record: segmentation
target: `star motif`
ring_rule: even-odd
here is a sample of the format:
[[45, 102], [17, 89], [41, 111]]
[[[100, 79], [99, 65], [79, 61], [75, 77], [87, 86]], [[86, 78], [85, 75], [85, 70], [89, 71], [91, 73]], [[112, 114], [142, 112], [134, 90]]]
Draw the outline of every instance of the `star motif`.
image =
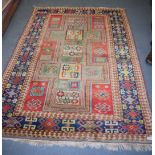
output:
[[16, 94], [12, 89], [9, 93], [8, 91], [9, 96], [11, 97], [15, 95]]

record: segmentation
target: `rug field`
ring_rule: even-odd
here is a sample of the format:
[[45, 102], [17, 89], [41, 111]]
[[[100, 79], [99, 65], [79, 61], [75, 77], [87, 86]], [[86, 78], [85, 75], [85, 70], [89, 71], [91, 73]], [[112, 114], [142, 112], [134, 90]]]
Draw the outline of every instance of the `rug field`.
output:
[[148, 137], [151, 137], [151, 113], [143, 78], [128, 20], [124, 9], [118, 8], [82, 8], [36, 7], [15, 49], [11, 59], [3, 75], [3, 120], [3, 137], [10, 137], [36, 139], [58, 140], [75, 141], [84, 141], [107, 142], [112, 143], [119, 142], [147, 144]]

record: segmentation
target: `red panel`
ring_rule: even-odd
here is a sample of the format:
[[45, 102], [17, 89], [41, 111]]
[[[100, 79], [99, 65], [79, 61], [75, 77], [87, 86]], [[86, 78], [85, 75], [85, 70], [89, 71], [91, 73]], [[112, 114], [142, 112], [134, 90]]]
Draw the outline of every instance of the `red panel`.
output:
[[106, 44], [99, 42], [95, 42], [97, 43], [92, 43], [92, 62], [94, 63], [98, 63], [94, 60], [97, 58], [106, 58], [107, 61], [108, 53], [108, 48], [107, 44]]
[[47, 90], [48, 82], [31, 82], [30, 84], [29, 91], [28, 89], [27, 94], [24, 102], [23, 109], [23, 110], [28, 111], [42, 111], [42, 108], [44, 104], [46, 94]]
[[52, 15], [51, 14], [50, 19], [48, 26], [49, 27], [52, 25], [58, 25], [56, 26], [58, 27], [53, 30], [58, 29], [59, 29], [61, 24], [62, 24], [62, 15]]
[[99, 113], [108, 115], [112, 115], [113, 113], [113, 105], [112, 100], [111, 85], [109, 84], [92, 84], [92, 109], [93, 113]]
[[50, 55], [48, 56], [54, 58], [54, 56], [56, 49], [57, 41], [43, 41], [40, 49], [40, 53], [38, 58], [40, 58], [41, 55]]

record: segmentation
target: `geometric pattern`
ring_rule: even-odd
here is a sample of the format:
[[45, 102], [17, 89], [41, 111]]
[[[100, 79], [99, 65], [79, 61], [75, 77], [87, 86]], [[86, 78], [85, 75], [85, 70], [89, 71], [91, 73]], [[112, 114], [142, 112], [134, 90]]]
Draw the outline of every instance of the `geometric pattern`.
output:
[[91, 101], [92, 101], [93, 112], [95, 113], [106, 114], [104, 115], [109, 114], [107, 115], [113, 114], [112, 95], [111, 91], [110, 87], [111, 88], [109, 84], [102, 84], [98, 83], [100, 84], [96, 83], [98, 84], [92, 84], [92, 97]]
[[3, 130], [4, 136], [38, 138], [46, 138], [52, 140], [87, 140], [115, 142], [132, 142], [147, 143], [147, 137], [151, 136], [151, 114], [143, 78], [134, 43], [129, 25], [124, 9], [100, 8], [59, 8], [35, 8], [32, 15], [8, 65], [3, 77]]
[[80, 80], [81, 78], [81, 65], [79, 64], [61, 64], [60, 74], [59, 75], [59, 79], [67, 79], [65, 80], [70, 79], [75, 79]]

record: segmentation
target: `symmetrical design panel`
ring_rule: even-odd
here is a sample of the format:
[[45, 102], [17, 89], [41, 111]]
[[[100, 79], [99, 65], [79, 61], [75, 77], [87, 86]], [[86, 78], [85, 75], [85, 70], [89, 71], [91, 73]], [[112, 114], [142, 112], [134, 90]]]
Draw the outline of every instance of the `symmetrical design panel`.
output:
[[[30, 84], [26, 94], [23, 104], [20, 110], [18, 110], [20, 115], [20, 111], [27, 113], [32, 113], [37, 111], [48, 112], [52, 112], [61, 111], [66, 113], [75, 112], [101, 114], [114, 117], [116, 113], [114, 111], [110, 78], [109, 73], [109, 54], [108, 49], [110, 44], [107, 42], [109, 33], [106, 33], [109, 31], [105, 25], [109, 18], [108, 16], [95, 16], [97, 17], [89, 16], [88, 17], [82, 16], [74, 17], [76, 16], [54, 15], [48, 15], [47, 28], [43, 36], [41, 43], [40, 50], [37, 57], [36, 65], [33, 77], [30, 83], [40, 83], [40, 85], [46, 83], [46, 90], [42, 87], [37, 87], [34, 91], [38, 92], [36, 99], [30, 97], [32, 93], [30, 90], [32, 86]], [[95, 85], [101, 88], [97, 90], [94, 85], [101, 81], [103, 82]], [[39, 97], [39, 93], [44, 93], [44, 97]], [[106, 86], [108, 88], [106, 91]]]

